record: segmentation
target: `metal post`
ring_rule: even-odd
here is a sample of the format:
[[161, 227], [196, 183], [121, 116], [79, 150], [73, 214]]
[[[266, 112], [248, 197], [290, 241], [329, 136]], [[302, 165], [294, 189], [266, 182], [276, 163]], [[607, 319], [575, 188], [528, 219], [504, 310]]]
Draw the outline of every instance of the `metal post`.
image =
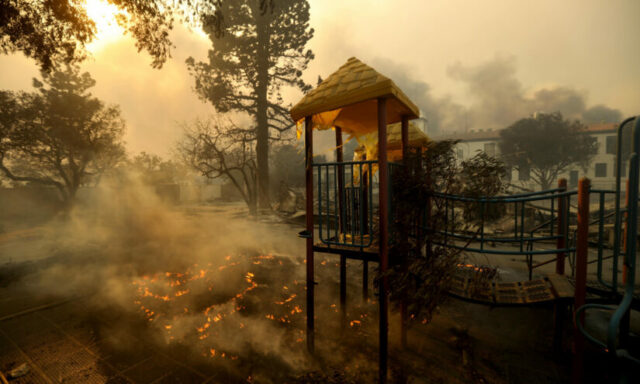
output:
[[[579, 181], [578, 190], [578, 207], [577, 230], [576, 255], [575, 268], [575, 283], [574, 306], [575, 310], [585, 305], [588, 247], [589, 215], [589, 204], [590, 182], [588, 178], [583, 178]], [[573, 366], [572, 383], [582, 383], [583, 369], [583, 356], [585, 340], [583, 334], [579, 331], [577, 327], [574, 327]], [[584, 311], [576, 321], [584, 322]]]
[[629, 330], [625, 319], [628, 315], [633, 301], [635, 282], [635, 269], [637, 254], [638, 216], [638, 206], [639, 172], [640, 164], [639, 160], [640, 148], [640, 119], [636, 118], [633, 130], [633, 150], [630, 157], [628, 204], [627, 211], [628, 215], [627, 220], [628, 229], [626, 234], [627, 242], [627, 247], [624, 262], [627, 267], [627, 272], [626, 282], [624, 285], [624, 296], [612, 316], [609, 324], [607, 341], [608, 349], [613, 352], [617, 351], [616, 342], [616, 337], [619, 333], [620, 343], [620, 349], [626, 349], [627, 347]]
[[[627, 252], [628, 246], [628, 237], [627, 239], [629, 222], [628, 223], [629, 211], [629, 195], [630, 191], [629, 186], [629, 180], [628, 178], [626, 183], [625, 206], [624, 220], [623, 235], [623, 255], [622, 280], [624, 286], [627, 282], [627, 272], [628, 274], [626, 259]], [[613, 272], [617, 275], [618, 271], [617, 270]]]
[[[402, 157], [405, 170], [408, 169], [408, 154], [409, 146], [408, 117], [406, 116], [402, 116], [401, 125]], [[402, 348], [406, 348], [407, 344], [408, 312], [408, 306], [406, 298], [403, 298], [401, 304], [400, 319], [401, 325], [400, 340]], [[405, 233], [402, 240], [408, 244], [408, 234]], [[404, 270], [406, 272], [408, 268], [407, 264], [408, 260], [405, 260]], [[406, 252], [409, 252], [408, 248]]]
[[[337, 185], [338, 183], [338, 194], [335, 199], [338, 199], [339, 209], [338, 224], [340, 235], [344, 234], [344, 218], [342, 214], [343, 212], [344, 201], [343, 197], [344, 189], [344, 183], [343, 166], [339, 164], [344, 162], [343, 149], [342, 131], [340, 127], [335, 127], [336, 153], [336, 160], [338, 164], [335, 171], [338, 172]], [[340, 305], [342, 325], [344, 328], [346, 325], [346, 289], [347, 285], [346, 280], [346, 255], [340, 255]]]
[[[628, 233], [629, 229], [629, 211], [630, 179], [627, 179], [626, 186], [626, 193], [625, 197], [626, 203], [625, 205], [626, 209], [624, 217], [625, 217], [625, 221], [623, 235], [623, 257], [622, 278], [623, 286], [627, 286], [628, 274], [629, 271], [628, 266], [628, 253], [627, 253], [629, 245]], [[622, 317], [620, 321], [620, 326], [619, 339], [621, 348], [626, 348], [629, 340], [630, 322], [630, 311], [627, 311]], [[618, 271], [616, 270], [613, 272], [617, 275]], [[637, 241], [636, 239], [632, 239], [632, 241]], [[617, 288], [615, 293], [617, 294]]]
[[[568, 220], [566, 213], [566, 207], [568, 204], [567, 197], [558, 197], [558, 219], [557, 224], [558, 230], [557, 249], [566, 249], [566, 238], [567, 234], [566, 229], [566, 220]], [[563, 276], [565, 272], [565, 252], [557, 252], [556, 273]], [[567, 180], [563, 178], [558, 181], [558, 187], [561, 193], [567, 191]]]
[[314, 292], [314, 253], [313, 249], [314, 239], [313, 190], [313, 169], [312, 165], [313, 159], [313, 136], [312, 117], [308, 115], [305, 119], [305, 171], [306, 193], [306, 229], [307, 233], [306, 244], [306, 274], [307, 312], [307, 348], [310, 353], [314, 352]]
[[379, 175], [379, 245], [380, 271], [382, 275], [379, 287], [379, 378], [379, 383], [386, 383], [387, 379], [388, 327], [388, 305], [387, 301], [388, 281], [386, 274], [388, 266], [388, 242], [389, 238], [388, 227], [388, 215], [389, 183], [387, 151], [387, 121], [386, 98], [382, 97], [377, 99], [378, 123], [378, 153]]
[[[634, 120], [634, 116], [626, 119], [618, 125], [617, 134], [616, 161], [616, 184], [615, 207], [615, 212], [614, 231], [615, 235], [614, 240], [613, 270], [611, 287], [614, 293], [617, 291], [617, 270], [620, 245], [620, 235], [619, 237], [620, 229], [620, 193], [622, 173], [621, 167], [622, 163], [623, 149], [622, 145], [624, 130], [628, 123]], [[627, 190], [627, 197], [628, 195], [628, 188]]]

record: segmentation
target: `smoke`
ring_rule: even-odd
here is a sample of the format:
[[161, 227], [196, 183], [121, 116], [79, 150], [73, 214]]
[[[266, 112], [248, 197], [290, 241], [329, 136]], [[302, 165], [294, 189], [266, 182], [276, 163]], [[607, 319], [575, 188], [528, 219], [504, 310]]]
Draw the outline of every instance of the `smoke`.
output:
[[287, 328], [282, 325], [302, 323], [304, 316], [302, 309], [304, 270], [301, 259], [286, 255], [303, 255], [300, 242], [284, 227], [276, 223], [260, 223], [245, 219], [246, 211], [242, 206], [213, 206], [173, 207], [162, 202], [151, 189], [131, 175], [121, 179], [105, 179], [98, 188], [84, 192], [80, 204], [65, 217], [59, 217], [46, 227], [41, 244], [49, 244], [41, 253], [51, 255], [41, 263], [41, 270], [24, 278], [21, 283], [37, 295], [51, 295], [61, 298], [82, 297], [93, 311], [118, 314], [120, 318], [108, 333], [122, 333], [128, 323], [144, 322], [153, 342], [163, 347], [174, 344], [188, 345], [193, 355], [212, 360], [226, 361], [241, 360], [250, 352], [259, 356], [278, 356], [273, 361], [286, 367], [305, 368], [304, 355], [295, 349], [303, 349], [302, 337], [295, 327]]
[[[296, 229], [267, 218], [260, 221], [248, 220], [246, 207], [234, 204], [224, 204], [177, 207], [166, 204], [134, 174], [105, 179], [98, 188], [82, 192], [81, 201], [67, 216], [56, 218], [41, 231], [44, 237], [32, 246], [49, 257], [39, 263], [40, 269], [15, 283], [28, 288], [37, 296], [50, 295], [63, 299], [81, 297], [90, 312], [109, 319], [98, 332], [115, 337], [113, 347], [120, 350], [135, 346], [136, 340], [141, 338], [159, 348], [182, 347], [192, 361], [208, 366], [221, 366], [235, 380], [249, 375], [264, 382], [281, 382], [306, 370], [313, 369], [315, 363], [307, 359], [305, 339], [305, 282], [304, 243], [295, 236]], [[350, 335], [359, 342], [358, 353], [342, 354], [346, 339], [329, 339], [317, 347], [326, 364], [352, 364], [362, 367], [367, 365], [365, 353], [375, 353], [375, 349], [361, 347], [363, 332], [371, 332], [369, 325], [375, 330], [375, 315], [376, 305], [359, 303], [351, 306], [352, 326], [357, 327]], [[330, 336], [339, 332], [337, 264], [319, 256], [316, 265], [317, 280], [324, 282], [316, 297], [317, 321]]]
[[432, 93], [431, 87], [427, 82], [417, 79], [411, 75], [412, 72], [408, 66], [398, 63], [388, 59], [377, 59], [372, 62], [373, 67], [377, 68], [383, 74], [391, 78], [421, 110], [423, 116], [427, 118], [430, 132], [438, 132], [456, 127], [459, 129], [465, 126], [466, 122], [465, 108], [461, 105], [453, 101], [448, 96], [442, 97], [435, 97]]
[[604, 105], [588, 106], [588, 96], [586, 92], [569, 86], [561, 85], [530, 90], [526, 89], [517, 76], [516, 58], [512, 56], [503, 57], [497, 56], [491, 60], [474, 66], [466, 66], [460, 63], [452, 64], [447, 70], [447, 74], [453, 79], [463, 84], [471, 101], [469, 106], [464, 106], [448, 97], [435, 97], [428, 83], [413, 76], [407, 67], [388, 60], [376, 60], [375, 64], [380, 71], [394, 80], [418, 106], [427, 119], [431, 132], [458, 131], [466, 129], [502, 129], [520, 119], [528, 116], [535, 112], [560, 112], [567, 118], [580, 120], [587, 124], [609, 122], [619, 122], [622, 118], [622, 113], [618, 110]]

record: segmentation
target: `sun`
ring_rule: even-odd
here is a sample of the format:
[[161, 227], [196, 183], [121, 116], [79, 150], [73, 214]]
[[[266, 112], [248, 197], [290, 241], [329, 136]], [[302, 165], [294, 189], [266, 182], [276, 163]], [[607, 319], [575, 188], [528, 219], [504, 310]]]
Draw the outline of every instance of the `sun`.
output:
[[122, 38], [125, 30], [116, 22], [116, 15], [123, 12], [114, 5], [109, 3], [105, 0], [86, 0], [85, 4], [85, 8], [88, 16], [95, 22], [97, 31], [94, 39], [91, 43], [87, 45], [87, 49], [93, 53], [103, 48], [107, 45]]

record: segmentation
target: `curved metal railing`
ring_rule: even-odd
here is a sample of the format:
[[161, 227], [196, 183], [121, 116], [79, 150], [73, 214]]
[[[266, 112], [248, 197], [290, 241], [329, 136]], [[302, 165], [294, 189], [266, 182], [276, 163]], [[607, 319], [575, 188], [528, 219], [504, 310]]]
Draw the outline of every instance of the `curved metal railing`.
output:
[[[625, 259], [626, 281], [622, 299], [617, 306], [612, 306], [596, 304], [586, 304], [577, 309], [574, 316], [574, 320], [578, 329], [584, 336], [589, 341], [618, 357], [640, 364], [640, 360], [630, 355], [627, 349], [618, 344], [619, 339], [628, 337], [628, 328], [620, 333], [621, 323], [628, 314], [634, 297], [636, 260], [637, 253], [638, 215], [638, 194], [640, 166], [639, 162], [640, 144], [640, 119], [636, 118], [633, 130], [633, 148], [629, 161], [629, 196], [627, 196], [628, 203], [626, 240], [627, 248], [624, 253]], [[607, 327], [607, 338], [606, 342], [601, 341], [592, 336], [585, 330], [581, 320], [584, 312], [589, 309], [604, 309], [614, 311]], [[614, 251], [618, 251], [614, 253], [614, 276], [617, 276], [617, 258], [619, 254], [620, 242], [620, 210], [621, 174], [620, 169], [622, 154], [622, 136], [625, 125], [635, 118], [629, 118], [619, 125], [618, 132], [618, 146], [616, 184], [615, 228]], [[612, 287], [617, 290], [617, 281], [614, 277]]]

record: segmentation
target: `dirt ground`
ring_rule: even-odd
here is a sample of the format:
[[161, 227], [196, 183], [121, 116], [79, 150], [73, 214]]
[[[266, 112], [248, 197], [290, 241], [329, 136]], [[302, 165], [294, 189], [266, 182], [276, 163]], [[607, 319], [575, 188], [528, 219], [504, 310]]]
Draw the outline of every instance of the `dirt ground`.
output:
[[[348, 262], [348, 295], [346, 323], [342, 323], [339, 305], [339, 267], [336, 255], [317, 254], [316, 355], [308, 356], [305, 345], [304, 241], [297, 238], [298, 227], [282, 223], [275, 218], [266, 218], [257, 223], [245, 223], [247, 246], [237, 245], [231, 253], [218, 254], [215, 245], [192, 261], [188, 252], [166, 256], [167, 250], [188, 249], [193, 240], [177, 229], [178, 237], [163, 233], [136, 237], [122, 249], [134, 249], [126, 262], [136, 268], [109, 272], [124, 259], [104, 257], [114, 238], [93, 239], [85, 248], [61, 242], [54, 226], [46, 225], [0, 233], [0, 373], [19, 373], [9, 383], [305, 383], [309, 382], [366, 383], [377, 381], [377, 303], [372, 285], [370, 301], [362, 300], [362, 261]], [[571, 370], [571, 323], [567, 318], [561, 353], [553, 352], [553, 306], [495, 308], [451, 299], [441, 306], [430, 323], [414, 320], [409, 331], [407, 350], [399, 347], [399, 316], [393, 311], [390, 318], [390, 376], [394, 383], [568, 383]], [[222, 228], [202, 225], [212, 219], [244, 220], [242, 206], [231, 205], [176, 208], [181, 228], [196, 222], [206, 238]], [[587, 355], [587, 382], [615, 381], [615, 366], [595, 351]], [[502, 269], [515, 272], [525, 264], [508, 259]], [[272, 247], [280, 239], [290, 239], [285, 248]], [[15, 369], [26, 362], [25, 375]], [[144, 262], [137, 262], [136, 256], [144, 253]], [[182, 240], [181, 248], [172, 248]]]

